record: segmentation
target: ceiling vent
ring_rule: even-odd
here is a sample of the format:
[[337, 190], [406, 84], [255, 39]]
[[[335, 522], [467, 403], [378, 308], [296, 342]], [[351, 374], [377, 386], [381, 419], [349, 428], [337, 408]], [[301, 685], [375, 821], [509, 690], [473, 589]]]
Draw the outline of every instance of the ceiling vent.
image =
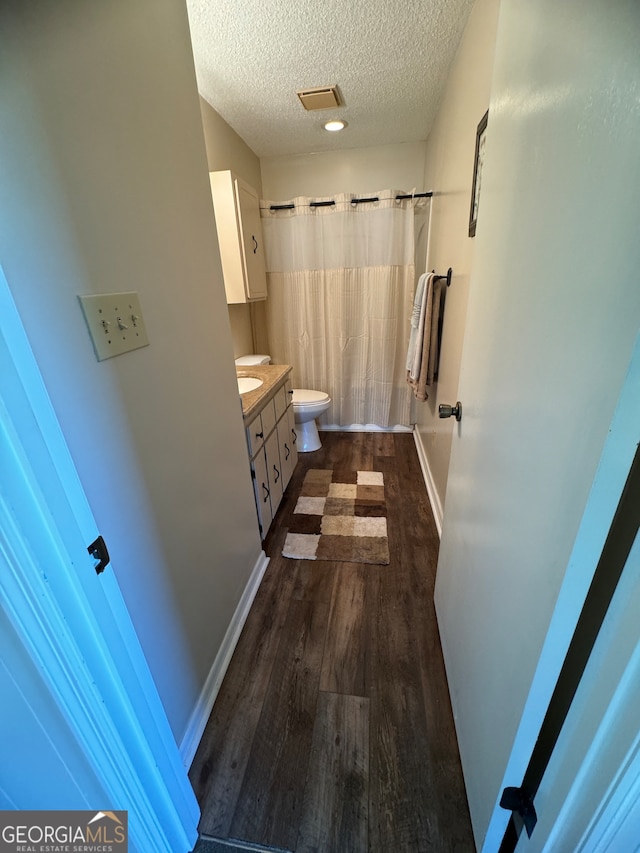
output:
[[298, 96], [305, 109], [310, 111], [317, 110], [330, 109], [341, 105], [342, 102], [336, 85], [296, 91]]

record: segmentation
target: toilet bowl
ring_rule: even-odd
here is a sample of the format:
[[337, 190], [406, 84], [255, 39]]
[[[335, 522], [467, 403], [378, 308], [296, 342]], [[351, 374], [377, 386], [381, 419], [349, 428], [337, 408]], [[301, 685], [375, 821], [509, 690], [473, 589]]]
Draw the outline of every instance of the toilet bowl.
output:
[[[325, 412], [331, 404], [331, 399], [328, 394], [318, 391], [303, 389], [294, 389], [292, 393], [292, 401], [298, 452], [306, 452], [319, 449], [321, 445], [316, 422], [316, 418]], [[270, 363], [270, 356], [262, 354], [247, 355], [234, 359], [237, 367], [249, 367], [255, 365], [264, 365]]]
[[298, 452], [307, 452], [319, 449], [321, 444], [315, 419], [325, 412], [331, 404], [331, 399], [327, 393], [304, 389], [293, 389], [292, 401]]

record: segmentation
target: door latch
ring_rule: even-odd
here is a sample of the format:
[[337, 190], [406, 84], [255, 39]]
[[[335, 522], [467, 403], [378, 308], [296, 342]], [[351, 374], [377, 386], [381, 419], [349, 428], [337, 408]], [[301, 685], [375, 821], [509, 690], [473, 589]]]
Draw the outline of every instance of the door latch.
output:
[[537, 822], [537, 816], [532, 797], [523, 788], [513, 787], [506, 787], [501, 794], [500, 806], [505, 809], [519, 815], [525, 827], [528, 837], [531, 837], [534, 828]]
[[88, 546], [87, 550], [96, 562], [94, 566], [97, 575], [101, 574], [110, 562], [110, 558], [106, 544], [101, 534], [97, 539]]

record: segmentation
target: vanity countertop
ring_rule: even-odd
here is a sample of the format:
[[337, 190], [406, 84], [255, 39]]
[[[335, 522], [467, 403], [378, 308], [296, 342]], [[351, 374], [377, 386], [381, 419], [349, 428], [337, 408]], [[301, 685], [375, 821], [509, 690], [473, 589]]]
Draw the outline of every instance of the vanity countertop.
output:
[[243, 417], [246, 426], [253, 417], [268, 401], [274, 394], [276, 390], [284, 381], [292, 369], [292, 365], [254, 365], [256, 366], [236, 367], [236, 373], [238, 377], [255, 377], [263, 380], [263, 385], [253, 391], [248, 392], [241, 395]]

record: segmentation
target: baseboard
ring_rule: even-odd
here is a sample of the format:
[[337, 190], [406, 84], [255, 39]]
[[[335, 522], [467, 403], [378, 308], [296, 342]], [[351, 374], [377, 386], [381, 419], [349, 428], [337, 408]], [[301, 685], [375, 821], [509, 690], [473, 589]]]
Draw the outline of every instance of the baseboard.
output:
[[188, 769], [191, 765], [227, 669], [252, 605], [254, 599], [269, 562], [269, 559], [262, 550], [241, 597], [203, 687], [199, 698], [191, 715], [179, 748], [183, 764]]
[[439, 537], [442, 536], [443, 509], [429, 465], [427, 456], [423, 445], [421, 436], [416, 426], [413, 431], [414, 439], [422, 472], [426, 487]]
[[367, 432], [383, 432], [387, 433], [391, 432], [410, 433], [413, 431], [411, 427], [400, 425], [395, 425], [387, 427], [383, 427], [373, 424], [351, 424], [346, 426], [333, 424], [329, 425], [318, 424], [318, 431], [344, 431]]

